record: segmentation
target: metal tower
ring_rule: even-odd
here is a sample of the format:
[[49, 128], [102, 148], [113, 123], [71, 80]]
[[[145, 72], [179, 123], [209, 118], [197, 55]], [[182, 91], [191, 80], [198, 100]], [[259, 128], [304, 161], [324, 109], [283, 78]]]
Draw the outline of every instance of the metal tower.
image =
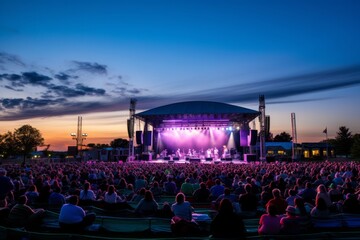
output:
[[259, 118], [260, 124], [260, 130], [259, 134], [260, 140], [260, 158], [259, 156], [260, 161], [265, 161], [266, 159], [266, 155], [265, 136], [265, 130], [266, 132], [265, 121], [266, 117], [265, 112], [265, 99], [264, 95], [260, 95], [259, 98], [259, 110], [260, 114]]

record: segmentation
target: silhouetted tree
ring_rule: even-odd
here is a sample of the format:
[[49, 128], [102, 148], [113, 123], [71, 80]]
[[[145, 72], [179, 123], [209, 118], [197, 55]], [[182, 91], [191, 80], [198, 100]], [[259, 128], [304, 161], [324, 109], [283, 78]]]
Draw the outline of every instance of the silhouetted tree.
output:
[[23, 164], [25, 164], [26, 158], [26, 157], [30, 152], [35, 150], [37, 146], [45, 144], [44, 143], [44, 139], [41, 134], [39, 130], [29, 125], [24, 125], [18, 129], [15, 129], [13, 136], [14, 138], [15, 145], [23, 156]]
[[283, 132], [275, 136], [273, 141], [276, 142], [291, 142], [292, 138], [290, 134], [286, 132]]
[[96, 143], [90, 143], [86, 145], [88, 147], [100, 149], [104, 148], [108, 148], [111, 146], [108, 144], [100, 143], [94, 144]]
[[335, 150], [337, 155], [345, 155], [346, 157], [347, 158], [350, 153], [350, 152], [352, 146], [352, 142], [353, 142], [351, 131], [350, 133], [349, 128], [344, 127], [346, 126], [342, 126], [338, 128], [340, 129], [339, 130], [335, 139]]
[[8, 132], [2, 135], [0, 135], [0, 154], [2, 158], [7, 158], [10, 156], [14, 156], [18, 151], [17, 146], [14, 139], [13, 132], [12, 134], [9, 130]]
[[274, 140], [273, 133], [269, 132], [266, 132], [265, 135], [265, 141], [268, 142], [273, 142]]
[[353, 141], [351, 151], [351, 156], [354, 158], [360, 158], [360, 134], [355, 134], [353, 137]]
[[110, 146], [114, 148], [127, 148], [129, 145], [129, 141], [125, 139], [119, 138], [117, 138], [110, 142]]

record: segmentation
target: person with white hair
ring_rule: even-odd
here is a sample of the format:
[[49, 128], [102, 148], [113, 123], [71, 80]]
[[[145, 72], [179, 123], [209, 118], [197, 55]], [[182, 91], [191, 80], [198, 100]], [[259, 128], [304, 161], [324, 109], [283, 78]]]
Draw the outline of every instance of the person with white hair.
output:
[[9, 177], [6, 176], [7, 172], [4, 168], [0, 168], [0, 207], [3, 207], [7, 205], [7, 197], [10, 197], [12, 201], [13, 200], [13, 196], [12, 192], [14, 189], [14, 185], [12, 181]]

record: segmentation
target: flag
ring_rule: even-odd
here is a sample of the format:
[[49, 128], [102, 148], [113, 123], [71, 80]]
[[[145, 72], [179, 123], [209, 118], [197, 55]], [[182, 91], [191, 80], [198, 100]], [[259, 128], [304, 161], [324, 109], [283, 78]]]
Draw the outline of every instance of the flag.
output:
[[323, 132], [323, 133], [327, 134], [327, 127], [326, 127]]

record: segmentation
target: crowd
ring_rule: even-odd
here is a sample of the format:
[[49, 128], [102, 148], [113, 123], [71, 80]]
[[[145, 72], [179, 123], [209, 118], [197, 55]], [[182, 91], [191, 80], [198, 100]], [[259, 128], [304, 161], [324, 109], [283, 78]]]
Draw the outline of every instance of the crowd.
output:
[[[0, 198], [1, 216], [6, 216], [18, 223], [26, 221], [34, 223], [44, 215], [44, 208], [52, 207], [60, 209], [59, 226], [66, 228], [91, 225], [95, 218], [93, 214], [85, 212], [79, 205], [86, 203], [118, 209], [126, 209], [135, 214], [142, 216], [162, 216], [173, 217], [174, 222], [181, 220], [192, 222], [191, 214], [193, 210], [192, 204], [209, 202], [218, 212], [211, 225], [211, 231], [216, 236], [221, 236], [226, 230], [226, 234], [239, 234], [244, 232], [242, 217], [259, 217], [259, 234], [297, 233], [299, 229], [297, 225], [300, 219], [327, 217], [334, 213], [360, 213], [359, 195], [360, 189], [360, 163], [351, 161], [329, 162], [256, 163], [244, 164], [203, 164], [199, 163], [179, 164], [140, 162], [109, 162], [89, 161], [78, 163], [50, 163], [32, 162], [26, 166], [14, 164], [3, 165], [0, 171]], [[163, 196], [174, 196], [174, 203], [159, 204]], [[129, 203], [137, 206], [132, 208]]]

